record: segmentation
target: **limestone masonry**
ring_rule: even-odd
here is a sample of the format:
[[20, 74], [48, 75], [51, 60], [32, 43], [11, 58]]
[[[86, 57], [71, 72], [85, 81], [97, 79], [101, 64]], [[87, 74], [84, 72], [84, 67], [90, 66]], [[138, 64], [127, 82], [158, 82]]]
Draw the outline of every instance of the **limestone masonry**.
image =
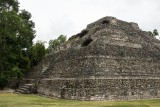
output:
[[67, 99], [86, 100], [122, 100], [141, 99], [156, 98], [160, 98], [160, 41], [151, 36], [146, 32], [141, 30], [136, 23], [131, 23], [119, 20], [113, 17], [105, 17], [101, 19], [88, 25], [86, 29], [83, 30], [79, 33], [71, 37], [66, 43], [59, 46], [47, 55], [39, 65], [35, 67], [33, 71], [27, 76], [29, 77], [23, 80], [24, 84], [29, 83], [35, 84], [38, 93], [50, 96]]

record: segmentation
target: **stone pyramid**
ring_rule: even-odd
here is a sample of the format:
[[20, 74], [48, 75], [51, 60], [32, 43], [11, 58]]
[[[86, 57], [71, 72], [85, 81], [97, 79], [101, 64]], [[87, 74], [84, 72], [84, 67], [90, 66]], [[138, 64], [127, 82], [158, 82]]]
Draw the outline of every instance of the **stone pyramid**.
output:
[[160, 98], [160, 41], [151, 36], [146, 32], [139, 29], [138, 24], [131, 22], [127, 22], [119, 20], [113, 17], [105, 17], [88, 25], [86, 29], [83, 30], [79, 33], [71, 37], [66, 43], [59, 46], [47, 55], [41, 63], [33, 70], [25, 81], [31, 81], [35, 83], [37, 87], [37, 92], [44, 95], [67, 99], [86, 100], [122, 100], [139, 99], [156, 98]]

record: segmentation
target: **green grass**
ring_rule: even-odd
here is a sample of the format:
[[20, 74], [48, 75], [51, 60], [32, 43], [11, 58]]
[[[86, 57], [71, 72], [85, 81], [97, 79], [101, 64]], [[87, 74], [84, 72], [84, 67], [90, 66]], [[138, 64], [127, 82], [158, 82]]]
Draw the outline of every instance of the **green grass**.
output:
[[22, 95], [18, 94], [4, 93], [0, 93], [0, 107], [160, 107], [160, 99], [149, 100], [145, 100], [127, 101], [94, 101], [81, 101], [69, 100], [55, 99], [51, 99], [34, 95]]

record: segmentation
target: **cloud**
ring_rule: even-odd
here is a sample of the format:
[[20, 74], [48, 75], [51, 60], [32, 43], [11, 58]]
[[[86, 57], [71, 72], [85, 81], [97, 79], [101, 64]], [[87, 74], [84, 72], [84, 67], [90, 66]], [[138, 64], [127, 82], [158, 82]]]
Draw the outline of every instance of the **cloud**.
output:
[[37, 35], [36, 40], [42, 40], [49, 41], [50, 39], [54, 39], [58, 37], [61, 34], [67, 35], [68, 37], [73, 35], [79, 32], [84, 29], [87, 25], [88, 24], [101, 18], [107, 16], [111, 16], [116, 17], [121, 20], [138, 23], [141, 29], [146, 30], [152, 30], [157, 28], [160, 32], [160, 4], [160, 0], [44, 0], [19, 0], [21, 4], [21, 8], [28, 10], [32, 14], [33, 18], [32, 17], [33, 20], [36, 24]]
[[72, 21], [69, 19], [67, 15], [65, 15], [54, 19], [53, 21], [52, 19], [50, 26], [51, 24], [50, 31], [52, 32], [50, 32], [52, 35], [52, 39], [56, 39], [53, 37], [61, 35], [66, 35], [71, 36], [73, 32], [76, 33], [76, 29], [74, 29], [74, 25]]

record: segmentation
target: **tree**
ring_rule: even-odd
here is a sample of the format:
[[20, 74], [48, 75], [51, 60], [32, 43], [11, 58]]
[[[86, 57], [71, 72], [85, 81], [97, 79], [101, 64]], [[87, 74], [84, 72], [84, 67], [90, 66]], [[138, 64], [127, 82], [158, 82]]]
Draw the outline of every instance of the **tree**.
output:
[[157, 29], [154, 29], [153, 32], [153, 34], [156, 36], [160, 34], [158, 32]]
[[59, 44], [64, 43], [66, 42], [67, 38], [66, 36], [62, 35], [61, 34], [58, 38], [58, 40]]
[[153, 32], [149, 31], [148, 30], [149, 35], [154, 37], [159, 35], [158, 31], [156, 30], [158, 29], [154, 29]]
[[4, 74], [2, 75], [9, 75], [8, 73], [14, 72], [15, 70], [14, 71], [15, 67], [17, 71], [23, 73], [27, 72], [30, 67], [29, 51], [32, 47], [33, 43], [33, 40], [35, 36], [34, 23], [31, 19], [30, 21], [31, 15], [28, 11], [24, 10], [19, 11], [19, 2], [16, 0], [0, 0], [0, 60], [0, 72]]
[[150, 36], [154, 36], [154, 34], [150, 31], [148, 31], [148, 32]]
[[42, 60], [46, 53], [45, 45], [43, 44], [46, 42], [38, 41], [37, 43], [32, 46], [30, 54], [31, 65], [32, 66], [30, 67], [35, 66]]
[[19, 11], [19, 5], [18, 7], [19, 3], [17, 0], [1, 0], [0, 3], [0, 12], [2, 10], [9, 11], [13, 10], [17, 12]]
[[9, 81], [9, 77], [8, 76], [3, 74], [4, 73], [0, 73], [0, 89], [2, 89], [7, 85]]
[[48, 51], [50, 51], [55, 48], [59, 45], [65, 43], [67, 39], [67, 37], [63, 35], [61, 35], [57, 38], [59, 39], [50, 40], [49, 43]]

